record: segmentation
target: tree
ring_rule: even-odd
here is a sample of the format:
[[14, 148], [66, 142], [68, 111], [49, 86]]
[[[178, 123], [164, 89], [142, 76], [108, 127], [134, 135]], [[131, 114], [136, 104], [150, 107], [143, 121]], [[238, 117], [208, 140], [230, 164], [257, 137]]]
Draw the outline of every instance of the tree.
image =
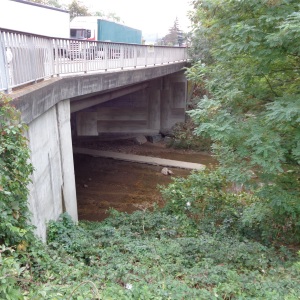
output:
[[98, 11], [92, 14], [95, 16], [100, 16], [98, 17], [103, 18], [114, 21], [115, 22], [121, 22], [121, 18], [114, 13], [110, 12], [111, 13], [107, 13], [100, 11]]
[[70, 13], [70, 17], [71, 21], [74, 17], [81, 16], [90, 16], [91, 14], [86, 6], [82, 4], [79, 0], [73, 0], [71, 4], [68, 7], [68, 9]]
[[62, 5], [60, 4], [58, 0], [27, 0], [30, 2], [37, 3], [50, 6], [58, 8], [62, 8]]
[[184, 41], [184, 32], [179, 29], [178, 18], [176, 18], [174, 22], [174, 25], [169, 29], [169, 33], [164, 37], [161, 39], [161, 43], [165, 44], [163, 45], [174, 46], [178, 46], [176, 45], [182, 46], [182, 45]]
[[[70, 16], [71, 20], [75, 17], [78, 16], [92, 16], [90, 15], [96, 16], [117, 22], [121, 22], [121, 18], [114, 13], [112, 12], [106, 13], [101, 11], [91, 12], [90, 13], [89, 9], [78, 0], [74, 0], [66, 7], [70, 12]], [[54, 7], [59, 8], [66, 8], [63, 6], [60, 2], [60, 0], [27, 0], [27, 1], [35, 3], [37, 3]]]
[[[198, 108], [189, 113], [197, 124], [196, 135], [208, 135], [214, 141], [212, 149], [220, 161], [220, 169], [230, 180], [245, 184], [259, 183], [263, 187], [257, 190], [273, 212], [295, 220], [300, 217], [300, 190], [299, 186], [300, 168], [300, 83], [300, 16], [298, 0], [267, 0], [263, 1], [253, 0], [194, 0], [193, 4], [195, 9], [191, 17], [193, 29], [192, 49], [194, 64], [187, 72], [189, 79], [198, 82], [204, 82], [209, 95], [199, 100]], [[259, 178], [253, 181], [253, 174]], [[294, 227], [300, 226], [292, 222]], [[204, 50], [203, 54], [198, 52]]]

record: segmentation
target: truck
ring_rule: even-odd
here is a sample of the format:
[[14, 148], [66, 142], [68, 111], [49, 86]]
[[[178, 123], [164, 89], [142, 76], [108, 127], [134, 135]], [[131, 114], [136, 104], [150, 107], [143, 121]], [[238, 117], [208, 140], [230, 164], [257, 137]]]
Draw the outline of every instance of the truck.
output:
[[[70, 16], [69, 11], [23, 0], [1, 0], [0, 19], [0, 28], [39, 35], [55, 38], [70, 39]], [[61, 41], [55, 43], [55, 46], [53, 43], [53, 50], [55, 56], [55, 54], [68, 57], [68, 50], [66, 45]]]
[[53, 7], [43, 5], [22, 0], [1, 0], [0, 19], [0, 27], [6, 29], [24, 32], [57, 38], [70, 38], [70, 16], [69, 11]]
[[[78, 16], [73, 19], [70, 23], [70, 35], [71, 39], [84, 40], [88, 41], [101, 42], [125, 43], [130, 44], [142, 44], [142, 31], [119, 23], [108, 20], [103, 19], [97, 16]], [[105, 57], [105, 52], [102, 44], [94, 44], [89, 46], [89, 49], [87, 50], [92, 58], [98, 57], [103, 58]], [[118, 58], [119, 54], [118, 48], [113, 49], [115, 50], [110, 50], [108, 58]], [[78, 46], [76, 49], [76, 42], [73, 46], [73, 51], [79, 53]], [[81, 44], [78, 43], [77, 46]]]
[[[61, 39], [53, 41], [53, 50], [54, 56], [70, 58], [70, 59], [83, 58], [91, 59], [98, 58], [118, 58], [120, 55], [120, 48], [115, 45], [106, 47], [101, 43], [96, 42], [111, 42], [135, 44], [141, 44], [142, 40], [142, 34], [141, 30], [135, 29], [116, 22], [102, 19], [96, 16], [85, 16], [75, 17], [70, 23], [70, 16], [69, 11], [23, 0], [0, 0], [0, 28]], [[89, 44], [82, 43], [82, 41], [89, 41]], [[71, 38], [75, 40], [63, 40]]]
[[96, 16], [80, 16], [74, 18], [70, 23], [70, 37], [73, 39], [79, 39], [93, 41], [105, 41], [125, 43], [136, 44], [141, 44], [142, 40], [142, 34], [141, 30], [129, 27], [119, 23], [108, 20], [103, 19]]

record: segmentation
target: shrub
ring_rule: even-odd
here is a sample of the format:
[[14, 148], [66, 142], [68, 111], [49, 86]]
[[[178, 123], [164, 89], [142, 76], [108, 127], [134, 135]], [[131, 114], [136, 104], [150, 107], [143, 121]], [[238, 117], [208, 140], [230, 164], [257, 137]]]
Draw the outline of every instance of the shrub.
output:
[[182, 123], [178, 123], [174, 126], [173, 130], [174, 138], [169, 141], [168, 146], [177, 149], [185, 149], [201, 151], [205, 151], [209, 152], [211, 149], [211, 142], [209, 138], [204, 138], [200, 136], [197, 136], [194, 134], [195, 126], [193, 122], [189, 117], [186, 122]]
[[[268, 243], [272, 242], [281, 243], [300, 243], [300, 235], [299, 220], [300, 216], [299, 205], [299, 196], [296, 192], [292, 197], [291, 193], [286, 193], [274, 184], [250, 191], [235, 191], [230, 188], [230, 184], [222, 174], [217, 170], [211, 171], [207, 170], [205, 171], [195, 172], [186, 178], [173, 178], [173, 182], [166, 187], [160, 187], [162, 194], [166, 201], [164, 210], [169, 213], [189, 216], [194, 220], [202, 230], [209, 232], [223, 231], [229, 233], [238, 233], [248, 238], [253, 238]], [[274, 194], [274, 189], [278, 190]]]
[[30, 175], [32, 174], [33, 168], [29, 161], [30, 155], [25, 134], [27, 127], [20, 120], [20, 114], [10, 103], [10, 99], [6, 96], [0, 93], [0, 219], [0, 243], [8, 245], [19, 245], [24, 248], [31, 233], [31, 229], [28, 224], [29, 212], [27, 201], [28, 193], [28, 185], [30, 182]]

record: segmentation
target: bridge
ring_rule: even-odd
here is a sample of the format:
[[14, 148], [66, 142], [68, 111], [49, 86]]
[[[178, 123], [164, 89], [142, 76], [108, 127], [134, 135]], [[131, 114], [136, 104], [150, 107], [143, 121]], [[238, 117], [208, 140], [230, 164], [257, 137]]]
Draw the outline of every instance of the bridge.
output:
[[58, 217], [64, 211], [68, 212], [74, 221], [78, 220], [72, 145], [72, 139], [83, 137], [98, 137], [107, 133], [116, 134], [122, 133], [152, 135], [171, 128], [175, 123], [184, 121], [187, 95], [187, 82], [183, 71], [188, 61], [187, 48], [127, 44], [104, 42], [91, 42], [67, 39], [58, 39], [7, 30], [0, 28], [0, 91], [9, 95], [13, 100], [13, 104], [21, 111], [22, 121], [28, 124], [28, 136], [32, 163], [35, 168], [30, 187], [29, 206], [32, 213], [32, 222], [36, 227], [36, 234], [45, 240], [47, 222]]

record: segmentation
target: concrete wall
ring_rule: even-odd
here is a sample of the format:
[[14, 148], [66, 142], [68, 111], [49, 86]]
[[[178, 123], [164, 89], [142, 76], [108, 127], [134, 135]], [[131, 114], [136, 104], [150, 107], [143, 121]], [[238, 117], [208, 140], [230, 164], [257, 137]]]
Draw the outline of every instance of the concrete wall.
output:
[[185, 119], [185, 114], [187, 91], [187, 82], [183, 72], [179, 72], [174, 75], [165, 76], [160, 79], [149, 81], [147, 86], [142, 89], [135, 92], [118, 97], [114, 99], [110, 99], [104, 95], [101, 97], [95, 97], [84, 99], [87, 103], [101, 102], [98, 104], [73, 114], [76, 121], [76, 128], [77, 136], [97, 136], [103, 133], [156, 134], [163, 130], [169, 129], [178, 122], [183, 122]]
[[64, 100], [53, 107], [33, 121], [29, 124], [28, 135], [31, 153], [31, 161], [35, 169], [32, 178], [32, 183], [29, 188], [30, 188], [29, 206], [32, 213], [32, 223], [36, 228], [36, 234], [45, 241], [46, 237], [46, 225], [49, 220], [56, 220], [63, 211], [67, 211], [72, 217], [74, 221], [78, 221], [74, 170], [72, 148], [70, 121], [70, 104], [69, 100]]

